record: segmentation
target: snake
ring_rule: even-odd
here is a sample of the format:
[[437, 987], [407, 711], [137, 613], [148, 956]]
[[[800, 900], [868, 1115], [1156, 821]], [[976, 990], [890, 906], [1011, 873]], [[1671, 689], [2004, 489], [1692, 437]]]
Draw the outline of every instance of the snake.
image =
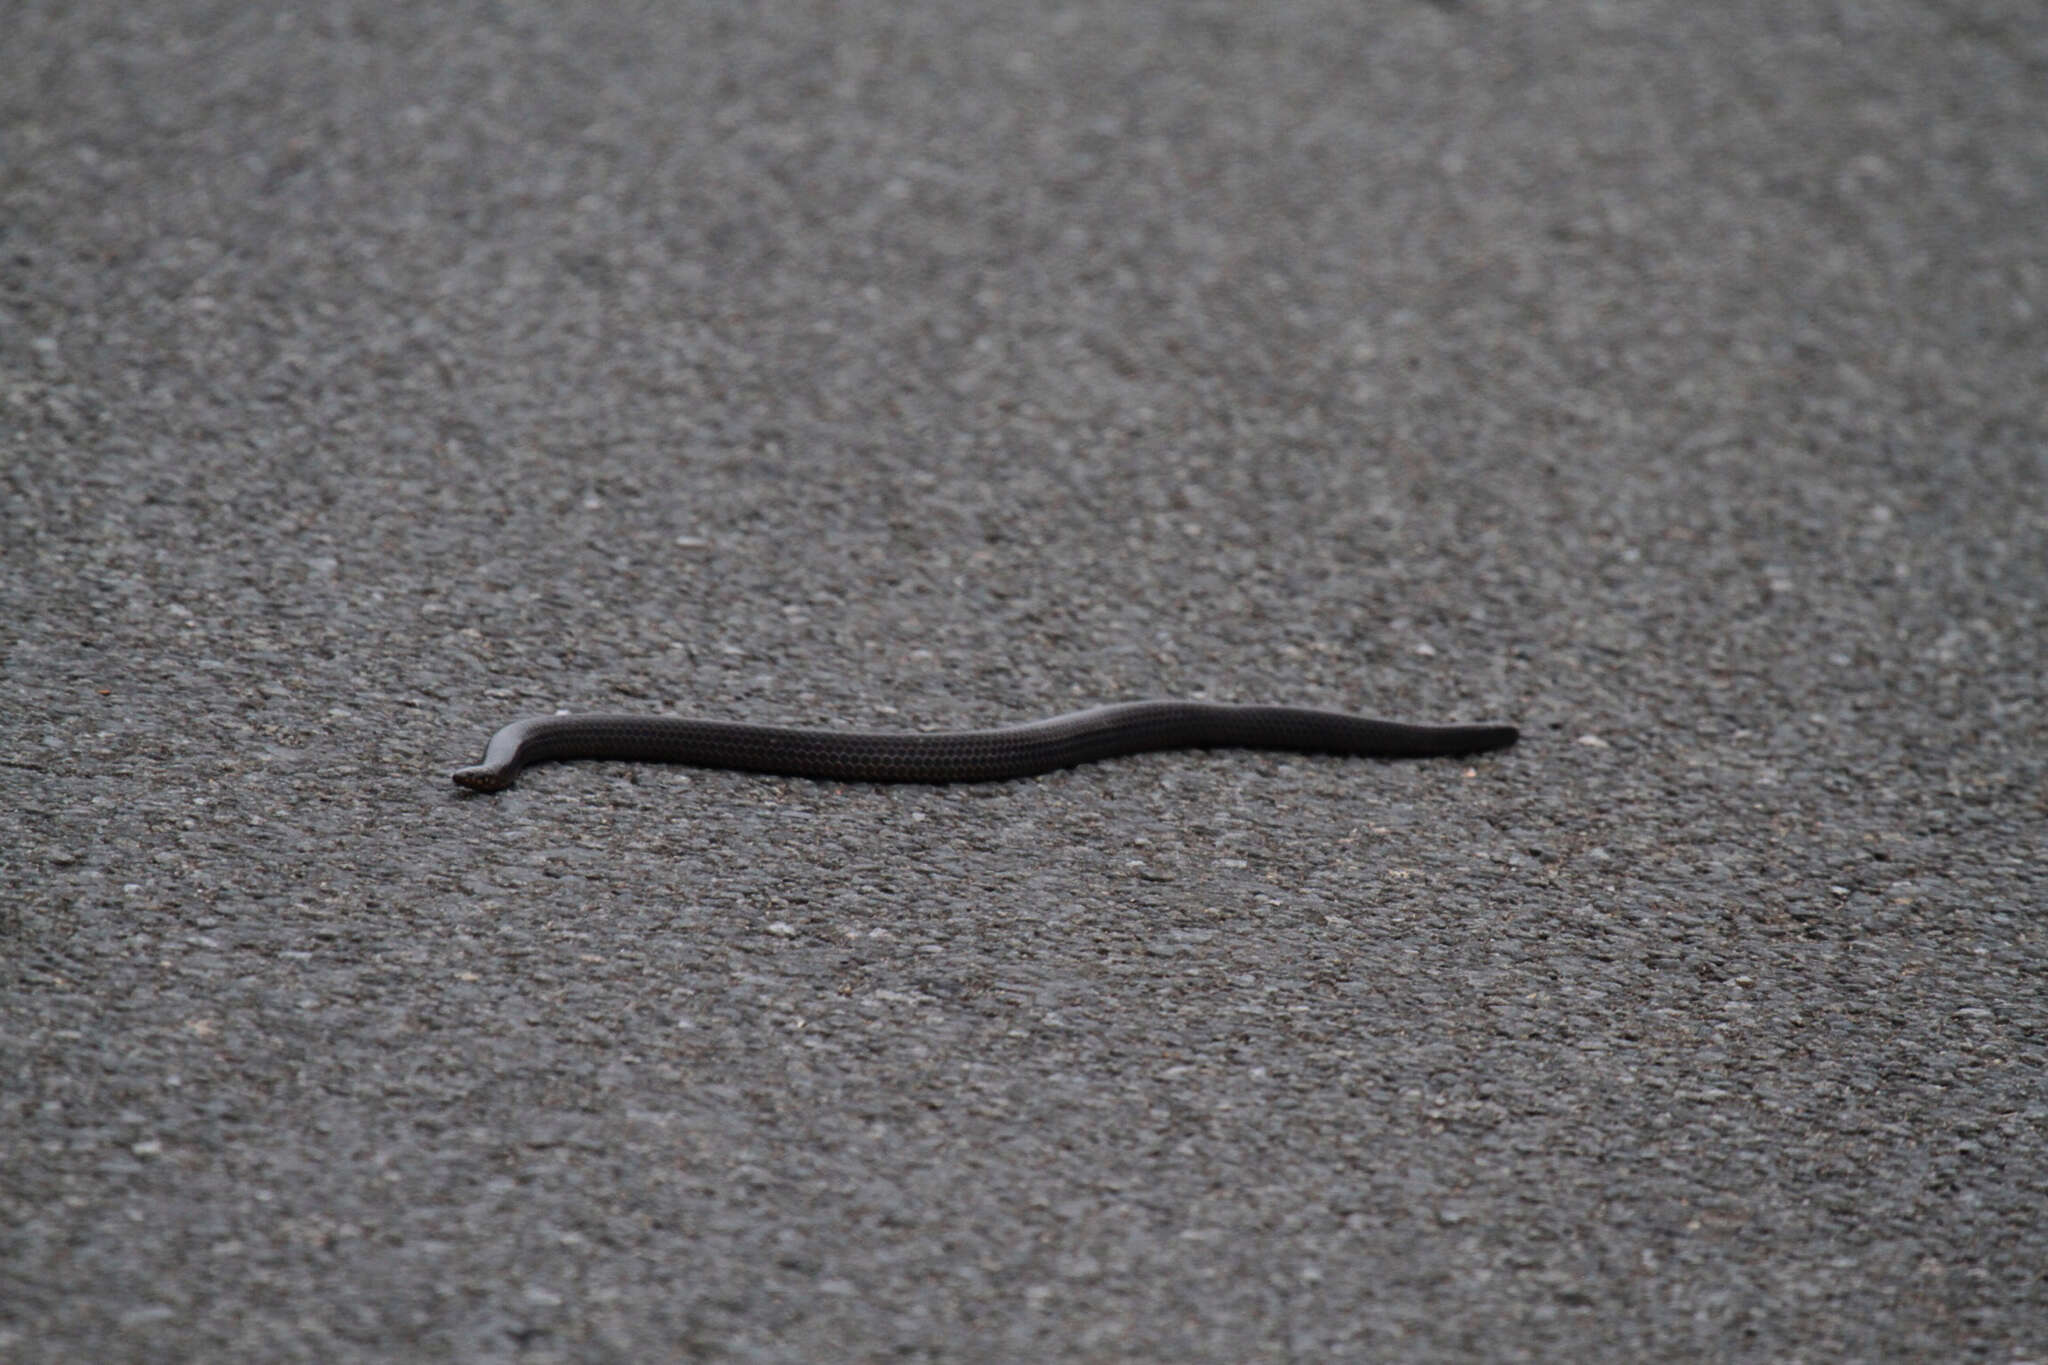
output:
[[660, 762], [805, 778], [870, 783], [961, 783], [1011, 780], [1114, 757], [1171, 749], [1256, 749], [1383, 758], [1449, 757], [1503, 749], [1519, 738], [1513, 725], [1416, 725], [1301, 707], [1171, 700], [1115, 703], [1042, 720], [993, 729], [933, 732], [859, 732], [765, 725], [713, 719], [596, 713], [528, 717], [512, 722], [493, 734], [480, 763], [454, 771], [453, 782], [476, 793], [510, 788], [523, 768], [549, 760], [596, 759]]

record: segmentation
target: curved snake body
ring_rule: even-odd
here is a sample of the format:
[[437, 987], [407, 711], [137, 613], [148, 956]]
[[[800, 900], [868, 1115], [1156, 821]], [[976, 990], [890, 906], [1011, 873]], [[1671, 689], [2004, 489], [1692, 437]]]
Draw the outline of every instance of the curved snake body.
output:
[[518, 720], [495, 733], [480, 764], [454, 771], [455, 784], [486, 793], [511, 786], [520, 770], [537, 762], [581, 758], [665, 762], [839, 781], [947, 783], [996, 781], [1035, 775], [1078, 764], [1153, 750], [1193, 748], [1246, 748], [1387, 758], [1454, 756], [1504, 748], [1517, 740], [1516, 727], [1503, 725], [1410, 725], [1305, 708], [1178, 701], [1144, 701], [1103, 706], [1054, 718], [997, 729], [922, 733], [842, 732], [702, 719], [606, 714], [547, 716]]

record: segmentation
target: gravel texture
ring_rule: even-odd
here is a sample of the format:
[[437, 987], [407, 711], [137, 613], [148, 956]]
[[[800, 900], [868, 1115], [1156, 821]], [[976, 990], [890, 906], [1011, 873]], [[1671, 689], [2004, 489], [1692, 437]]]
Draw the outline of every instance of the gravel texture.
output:
[[[9, 1361], [1617, 1360], [2048, 1360], [2048, 15], [2032, 0], [1103, 3], [245, 4], [19, 1], [0, 20], [0, 1353]], [[447, 777], [513, 716], [568, 706], [868, 728], [975, 728], [1151, 696], [1324, 706], [1413, 721], [1517, 721], [1523, 743], [1485, 759], [1389, 763], [1243, 753], [1155, 754], [990, 787], [897, 789], [602, 762], [546, 766], [497, 797], [459, 794]]]

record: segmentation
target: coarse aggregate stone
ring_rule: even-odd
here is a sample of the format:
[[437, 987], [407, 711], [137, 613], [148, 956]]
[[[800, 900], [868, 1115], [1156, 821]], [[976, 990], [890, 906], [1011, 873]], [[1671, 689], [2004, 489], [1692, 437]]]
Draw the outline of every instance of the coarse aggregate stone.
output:
[[[2048, 1360], [2048, 332], [2048, 17], [2022, 0], [1533, 5], [1516, 0], [1290, 0], [1264, 5], [869, 3], [114, 5], [25, 0], [0, 37], [0, 1360], [136, 1360]], [[1419, 721], [1516, 721], [1519, 746], [1471, 761], [1383, 763], [1252, 753], [1154, 754], [987, 787], [889, 788], [607, 763], [549, 764], [490, 797], [448, 783], [507, 719], [566, 706], [864, 728], [971, 728], [1149, 696], [1315, 705]]]

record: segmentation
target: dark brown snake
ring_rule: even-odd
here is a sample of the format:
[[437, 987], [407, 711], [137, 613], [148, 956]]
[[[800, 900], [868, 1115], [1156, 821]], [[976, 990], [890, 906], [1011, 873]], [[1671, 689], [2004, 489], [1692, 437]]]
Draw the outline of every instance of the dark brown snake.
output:
[[510, 787], [521, 769], [534, 763], [568, 759], [653, 761], [841, 781], [946, 783], [996, 781], [1029, 776], [1092, 761], [1156, 750], [1198, 748], [1245, 748], [1386, 758], [1455, 756], [1504, 748], [1516, 742], [1518, 730], [1508, 725], [1411, 725], [1304, 708], [1181, 701], [1144, 701], [1103, 706], [1054, 718], [997, 729], [925, 733], [839, 732], [702, 719], [599, 714], [534, 717], [512, 722], [492, 736], [481, 763], [453, 772], [455, 784], [486, 793]]

